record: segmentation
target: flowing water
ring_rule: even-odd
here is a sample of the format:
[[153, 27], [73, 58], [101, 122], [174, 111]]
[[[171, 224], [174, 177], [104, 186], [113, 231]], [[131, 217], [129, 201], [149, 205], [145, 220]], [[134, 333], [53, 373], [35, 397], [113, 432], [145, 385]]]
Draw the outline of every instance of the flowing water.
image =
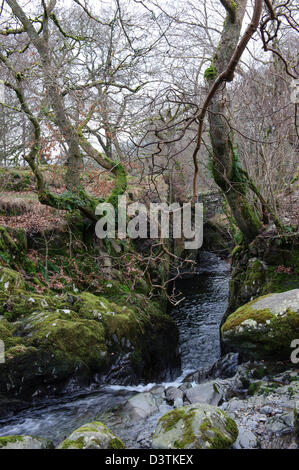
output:
[[180, 333], [180, 343], [182, 367], [183, 370], [197, 370], [211, 366], [220, 358], [220, 347], [219, 326], [227, 307], [230, 265], [213, 254], [208, 252], [200, 252], [198, 272], [196, 276], [189, 279], [182, 280], [176, 285], [185, 297], [185, 301], [171, 311], [171, 315], [178, 325]]
[[[229, 265], [212, 253], [201, 252], [197, 276], [177, 282], [178, 289], [184, 294], [185, 301], [169, 312], [179, 327], [182, 365], [182, 374], [171, 384], [161, 384], [165, 386], [172, 385], [178, 386], [189, 372], [209, 367], [220, 358], [219, 325], [227, 306], [229, 274]], [[136, 393], [151, 389], [155, 385], [153, 384], [134, 386], [100, 386], [96, 389], [85, 391], [80, 394], [60, 398], [28, 409], [0, 422], [0, 436], [9, 435], [34, 435], [51, 439], [56, 444], [60, 442], [75, 429], [81, 425], [94, 420], [96, 416], [123, 402]]]

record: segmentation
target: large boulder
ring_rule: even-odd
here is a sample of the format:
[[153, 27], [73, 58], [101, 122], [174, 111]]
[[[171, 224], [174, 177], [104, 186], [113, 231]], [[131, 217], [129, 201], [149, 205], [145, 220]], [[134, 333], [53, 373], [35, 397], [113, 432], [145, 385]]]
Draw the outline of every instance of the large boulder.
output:
[[32, 436], [25, 435], [23, 436], [15, 435], [6, 436], [0, 437], [0, 450], [9, 449], [54, 449], [54, 445], [50, 440]]
[[105, 425], [97, 421], [93, 421], [95, 422], [88, 423], [73, 431], [71, 435], [61, 443], [58, 447], [58, 449], [125, 449], [124, 443], [111, 432]]
[[186, 400], [190, 403], [205, 403], [217, 406], [222, 399], [222, 395], [219, 390], [215, 382], [208, 382], [201, 384], [197, 385], [188, 389], [185, 394]]
[[145, 393], [140, 393], [135, 395], [128, 400], [125, 404], [123, 408], [123, 412], [133, 421], [137, 419], [144, 419], [150, 416], [159, 410], [159, 406], [163, 401], [162, 397], [160, 400], [154, 397], [153, 393], [147, 392], [143, 392]]
[[293, 339], [299, 338], [299, 289], [294, 289], [286, 292], [266, 295], [258, 298], [250, 302], [239, 308], [227, 318], [222, 327], [222, 339], [226, 348], [240, 352], [258, 359], [289, 359], [292, 351], [290, 346]]
[[[0, 277], [3, 281], [3, 291], [0, 286], [0, 339], [5, 345], [5, 362], [0, 369], [0, 396], [14, 398], [21, 398], [29, 402], [33, 396], [62, 392], [70, 384], [74, 386], [88, 385], [91, 381], [105, 379], [106, 383], [130, 384], [140, 382], [140, 377], [149, 381], [163, 379], [167, 371], [179, 366], [177, 347], [178, 333], [176, 325], [170, 317], [162, 312], [157, 304], [150, 302], [150, 310], [145, 315], [143, 300], [136, 297], [138, 304], [127, 302], [117, 296], [117, 285], [107, 283], [107, 290], [114, 289], [109, 298], [107, 294], [99, 296], [86, 292], [78, 294], [65, 293], [60, 295], [49, 292], [38, 294], [25, 290], [22, 283], [23, 277], [16, 271], [0, 267]], [[0, 398], [0, 411], [2, 407]]]
[[238, 429], [236, 423], [227, 414], [217, 407], [205, 404], [198, 404], [181, 407], [167, 413], [161, 417], [157, 424], [153, 437], [152, 445], [154, 449], [219, 449], [230, 448], [236, 440], [238, 436]]

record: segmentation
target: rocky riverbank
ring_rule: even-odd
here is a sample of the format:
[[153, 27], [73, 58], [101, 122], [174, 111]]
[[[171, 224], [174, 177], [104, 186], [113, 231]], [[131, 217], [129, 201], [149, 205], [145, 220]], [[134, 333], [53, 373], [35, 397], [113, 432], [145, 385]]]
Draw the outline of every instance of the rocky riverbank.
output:
[[[94, 421], [74, 430], [64, 441], [57, 444], [57, 448], [87, 449], [92, 448], [141, 448], [145, 449], [218, 448], [246, 449], [257, 448], [267, 449], [271, 448], [294, 449], [298, 447], [298, 418], [299, 380], [296, 368], [286, 369], [286, 363], [249, 362], [238, 365], [238, 354], [228, 354], [208, 370], [196, 372], [186, 377], [181, 384], [169, 386], [154, 386], [147, 391], [136, 394], [121, 404], [94, 417]], [[13, 436], [0, 438], [0, 448], [28, 448], [28, 437]], [[45, 445], [45, 440], [40, 439], [40, 449]], [[47, 446], [54, 447], [48, 441]]]

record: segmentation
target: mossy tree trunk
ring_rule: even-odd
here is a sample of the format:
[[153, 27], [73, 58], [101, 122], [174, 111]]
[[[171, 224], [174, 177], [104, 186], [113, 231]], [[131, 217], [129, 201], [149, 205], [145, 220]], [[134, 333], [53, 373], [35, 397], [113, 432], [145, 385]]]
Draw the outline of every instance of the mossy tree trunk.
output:
[[[234, 142], [227, 115], [226, 82], [233, 80], [233, 74], [227, 77], [223, 84], [216, 92], [211, 100], [208, 115], [212, 148], [212, 170], [215, 181], [224, 193], [233, 215], [236, 222], [243, 235], [246, 242], [250, 242], [258, 235], [261, 224], [260, 216], [256, 214], [246, 196], [249, 185], [246, 173], [241, 167]], [[211, 88], [216, 78], [222, 73], [227, 70], [230, 62], [237, 48], [247, 3], [247, 0], [220, 0], [226, 11], [226, 16], [219, 44], [211, 65], [205, 72], [205, 78], [210, 88]]]

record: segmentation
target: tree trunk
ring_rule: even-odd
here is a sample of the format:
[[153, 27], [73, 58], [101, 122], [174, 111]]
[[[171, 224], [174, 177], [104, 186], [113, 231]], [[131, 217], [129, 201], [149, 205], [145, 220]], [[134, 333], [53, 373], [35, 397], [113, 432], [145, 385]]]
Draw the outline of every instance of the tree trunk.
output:
[[[210, 135], [213, 152], [212, 157], [212, 170], [215, 181], [224, 193], [236, 222], [244, 237], [247, 243], [251, 242], [258, 234], [261, 226], [261, 221], [254, 211], [246, 197], [248, 186], [248, 181], [244, 171], [241, 167], [233, 140], [233, 135], [228, 123], [227, 112], [227, 103], [226, 82], [224, 82], [222, 87], [217, 90], [211, 101], [208, 114], [210, 130]], [[229, 63], [238, 45], [243, 20], [246, 8], [247, 0], [220, 0], [227, 12], [220, 41], [217, 50], [210, 67], [206, 70], [205, 75], [207, 82], [211, 87], [216, 77], [227, 69]], [[234, 77], [229, 77], [227, 80], [231, 81]]]

